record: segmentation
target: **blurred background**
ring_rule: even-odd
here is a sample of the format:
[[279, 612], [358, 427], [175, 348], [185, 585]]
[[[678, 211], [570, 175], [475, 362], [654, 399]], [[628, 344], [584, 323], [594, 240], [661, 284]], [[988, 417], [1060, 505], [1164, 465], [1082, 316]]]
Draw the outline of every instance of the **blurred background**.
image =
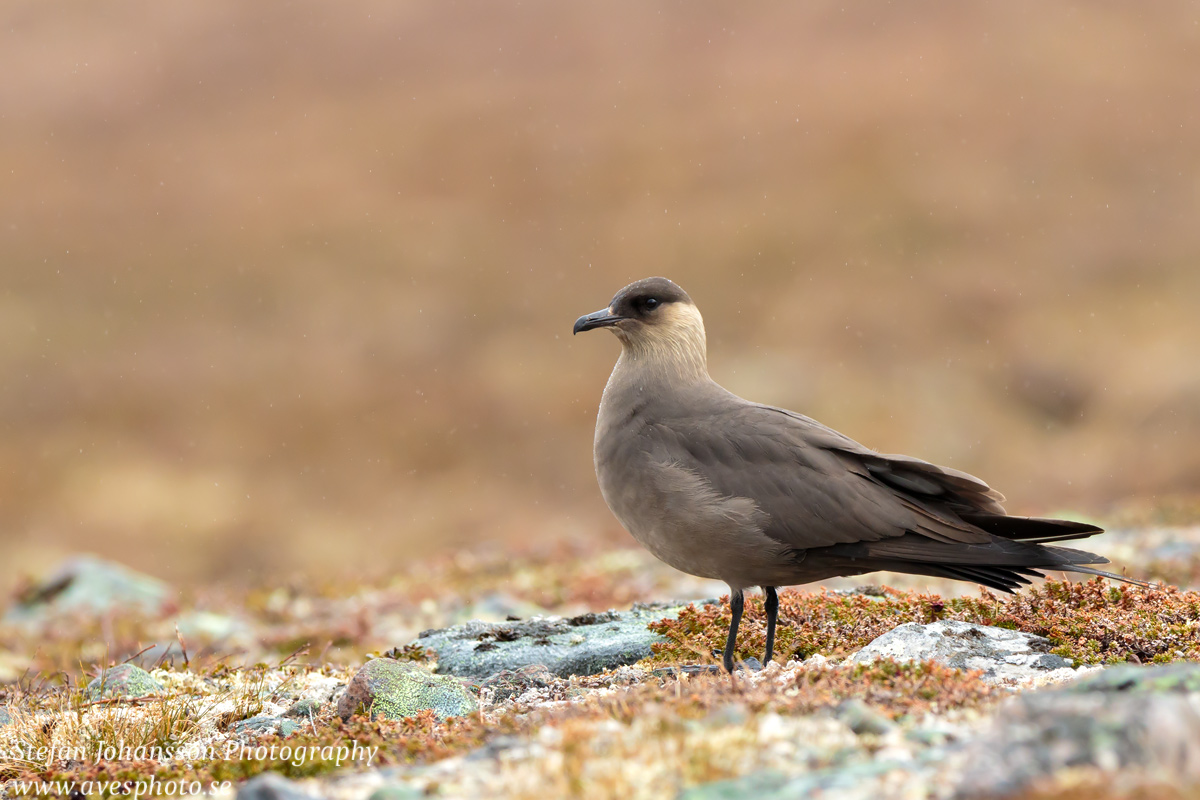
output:
[[908, 453], [978, 474], [1008, 495], [1010, 512], [1110, 515], [1195, 497], [1200, 486], [1200, 16], [1194, 2], [900, 4], [604, 2], [359, 2], [49, 3], [9, 0], [0, 13], [0, 586], [83, 549], [185, 584], [217, 580], [250, 583], [290, 574], [381, 574], [450, 548], [632, 547], [601, 501], [591, 470], [591, 437], [598, 399], [619, 347], [606, 333], [571, 338], [570, 324], [635, 278], [666, 274], [690, 291], [708, 321], [712, 375], [734, 392], [807, 413], [882, 451]]

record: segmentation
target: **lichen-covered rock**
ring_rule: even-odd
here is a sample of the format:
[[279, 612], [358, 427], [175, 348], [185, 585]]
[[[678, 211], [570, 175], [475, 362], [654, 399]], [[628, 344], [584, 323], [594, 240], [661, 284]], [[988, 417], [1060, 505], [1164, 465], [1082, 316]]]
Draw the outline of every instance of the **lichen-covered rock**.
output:
[[678, 800], [741, 800], [745, 798], [772, 798], [777, 796], [780, 791], [788, 782], [788, 777], [780, 772], [769, 770], [746, 775], [742, 777], [700, 784], [684, 791], [678, 796]]
[[276, 734], [282, 737], [288, 737], [297, 730], [298, 724], [291, 720], [264, 715], [260, 715], [236, 722], [233, 729], [237, 733], [247, 733], [255, 735]]
[[651, 643], [666, 641], [646, 628], [649, 622], [676, 617], [683, 606], [638, 605], [627, 612], [590, 613], [571, 618], [549, 617], [501, 623], [471, 622], [441, 630], [423, 632], [415, 643], [437, 654], [438, 672], [466, 677], [485, 678], [505, 670], [515, 670], [540, 664], [557, 676], [589, 675], [636, 662], [650, 655]]
[[557, 678], [544, 665], [538, 664], [514, 670], [504, 670], [491, 676], [480, 684], [481, 691], [487, 689], [492, 691], [494, 701], [500, 703], [517, 697], [534, 688], [545, 688], [551, 686]]
[[906, 623], [877, 638], [848, 658], [849, 663], [868, 663], [885, 657], [900, 661], [937, 661], [959, 669], [981, 670], [986, 678], [992, 680], [1024, 680], [1042, 675], [1053, 670], [1072, 667], [1071, 663], [1060, 656], [1050, 653], [1051, 643], [1043, 637], [1018, 631], [953, 620], [941, 620], [930, 624]]
[[419, 800], [426, 796], [424, 792], [414, 787], [401, 784], [388, 784], [375, 790], [368, 796], [367, 800]]
[[321, 703], [314, 699], [309, 699], [305, 698], [296, 702], [285, 711], [283, 716], [292, 718], [307, 719], [315, 717], [319, 712], [321, 707]]
[[4, 706], [0, 706], [0, 726], [7, 725], [11, 723], [11, 717], [8, 711]]
[[264, 772], [247, 781], [239, 787], [236, 796], [237, 800], [312, 800], [313, 796], [301, 790], [296, 783], [274, 772]]
[[895, 792], [897, 783], [903, 786], [909, 782], [895, 780], [896, 774], [928, 772], [927, 768], [907, 761], [899, 762], [886, 759], [859, 759], [839, 766], [815, 770], [805, 774], [791, 777], [772, 771], [753, 773], [739, 778], [698, 785], [681, 793], [677, 800], [741, 800], [748, 797], [757, 800], [797, 800], [810, 797], [836, 798], [840, 800], [877, 800], [882, 797], [927, 796], [923, 793]]
[[109, 697], [123, 697], [134, 698], [162, 692], [164, 688], [145, 670], [133, 664], [121, 664], [109, 669], [102, 675], [92, 680], [85, 689], [89, 699], [94, 700]]
[[834, 716], [843, 722], [855, 733], [861, 735], [883, 735], [895, 729], [896, 725], [882, 714], [870, 707], [859, 698], [850, 698], [840, 703], [834, 710]]
[[1110, 667], [1081, 679], [1065, 687], [1064, 691], [1079, 693], [1086, 692], [1110, 692], [1134, 694], [1157, 693], [1200, 693], [1200, 664], [1193, 662], [1177, 662], [1172, 664], [1147, 666], [1119, 665]]
[[134, 612], [155, 615], [161, 612], [170, 596], [168, 586], [160, 580], [134, 571], [122, 565], [89, 555], [81, 555], [69, 559], [47, 578], [24, 593], [17, 603], [6, 611], [2, 621], [12, 623], [41, 623], [59, 616], [80, 614], [96, 616], [115, 611]]
[[1194, 785], [1200, 781], [1200, 693], [1181, 693], [1177, 687], [1157, 692], [1147, 688], [1124, 695], [1110, 685], [1096, 691], [1079, 691], [1079, 686], [1022, 694], [1005, 705], [987, 732], [970, 742], [964, 760], [966, 766], [955, 790], [956, 799], [1012, 797], [1034, 782], [1068, 769], [1091, 768], [1113, 773], [1127, 769], [1153, 777], [1165, 785]]
[[417, 664], [378, 657], [366, 663], [355, 676], [339, 700], [338, 715], [344, 720], [357, 713], [369, 713], [389, 719], [400, 719], [413, 716], [424, 710], [430, 709], [441, 719], [453, 716], [464, 716], [478, 709], [475, 699], [461, 682], [452, 677], [432, 674]]

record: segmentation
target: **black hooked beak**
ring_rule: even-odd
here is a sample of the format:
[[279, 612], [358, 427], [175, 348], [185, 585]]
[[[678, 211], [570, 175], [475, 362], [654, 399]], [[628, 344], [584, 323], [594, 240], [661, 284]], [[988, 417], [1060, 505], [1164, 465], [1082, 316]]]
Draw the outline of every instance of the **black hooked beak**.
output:
[[605, 308], [577, 318], [574, 324], [573, 330], [573, 334], [598, 328], [611, 326], [627, 318], [625, 317], [613, 314], [610, 308]]

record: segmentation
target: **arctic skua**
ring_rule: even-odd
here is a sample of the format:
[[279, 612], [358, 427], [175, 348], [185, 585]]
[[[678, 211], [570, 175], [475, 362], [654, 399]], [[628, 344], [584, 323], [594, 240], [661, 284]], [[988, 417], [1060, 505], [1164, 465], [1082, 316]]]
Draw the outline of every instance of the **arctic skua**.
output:
[[883, 570], [967, 581], [1010, 592], [1050, 569], [1129, 580], [1089, 566], [1108, 562], [1102, 556], [1049, 544], [1100, 534], [1102, 528], [1076, 521], [1010, 516], [1001, 505], [1002, 495], [974, 476], [911, 457], [878, 453], [802, 414], [745, 400], [716, 384], [708, 374], [705, 330], [701, 314], [686, 292], [668, 279], [657, 277], [637, 281], [619, 291], [607, 307], [577, 319], [573, 333], [605, 328], [615, 333], [623, 348], [601, 398], [594, 442], [594, 463], [603, 498], [618, 520], [654, 556], [683, 572], [728, 583], [732, 617], [722, 663], [732, 673], [736, 638], [744, 606], [744, 590], [758, 585], [764, 590], [768, 632], [764, 664], [771, 661], [778, 608], [777, 587]]

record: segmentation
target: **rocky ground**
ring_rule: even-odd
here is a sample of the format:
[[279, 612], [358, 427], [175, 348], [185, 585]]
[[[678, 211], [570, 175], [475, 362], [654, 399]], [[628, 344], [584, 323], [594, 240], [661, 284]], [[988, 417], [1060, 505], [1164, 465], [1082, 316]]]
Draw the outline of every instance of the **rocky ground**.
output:
[[29, 794], [159, 796], [201, 793], [253, 797], [404, 798], [408, 797], [885, 798], [1200, 798], [1200, 592], [1200, 527], [1139, 528], [1108, 533], [1097, 546], [1134, 576], [1166, 582], [1149, 590], [1105, 581], [1049, 581], [1012, 598], [903, 576], [871, 576], [897, 589], [842, 583], [782, 593], [777, 660], [760, 669], [764, 632], [761, 599], [750, 600], [739, 643], [745, 667], [734, 676], [682, 670], [681, 665], [713, 664], [729, 618], [717, 585], [678, 575], [640, 552], [466, 555], [416, 564], [385, 586], [293, 585], [189, 595], [99, 557], [79, 557], [26, 584], [0, 620], [0, 797]]

